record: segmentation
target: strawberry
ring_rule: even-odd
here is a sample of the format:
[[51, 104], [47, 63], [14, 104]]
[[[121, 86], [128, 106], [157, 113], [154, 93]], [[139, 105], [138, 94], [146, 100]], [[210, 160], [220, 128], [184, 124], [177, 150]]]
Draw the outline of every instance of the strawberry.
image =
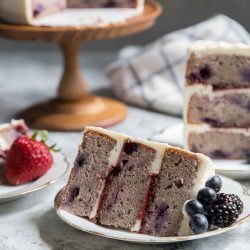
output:
[[47, 132], [43, 131], [42, 130], [41, 141], [36, 141], [36, 136], [40, 133], [36, 131], [31, 138], [25, 135], [21, 136], [15, 140], [10, 149], [7, 156], [6, 165], [4, 171], [4, 175], [6, 179], [10, 184], [14, 185], [18, 185], [26, 183], [36, 179], [45, 174], [51, 167], [53, 163], [53, 158], [50, 149], [54, 149], [54, 146], [50, 147], [50, 148], [45, 144], [45, 140], [47, 140]]

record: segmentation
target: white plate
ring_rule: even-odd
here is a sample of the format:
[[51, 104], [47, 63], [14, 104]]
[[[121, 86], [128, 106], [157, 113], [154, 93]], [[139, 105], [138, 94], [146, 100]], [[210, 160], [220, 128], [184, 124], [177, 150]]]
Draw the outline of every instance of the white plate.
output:
[[57, 213], [60, 218], [68, 224], [75, 228], [85, 232], [104, 237], [119, 240], [138, 243], [147, 244], [159, 244], [174, 243], [178, 242], [198, 239], [205, 238], [217, 235], [231, 230], [237, 227], [242, 223], [250, 219], [250, 194], [248, 193], [246, 188], [236, 181], [233, 180], [226, 177], [221, 177], [223, 182], [222, 192], [231, 193], [237, 194], [240, 197], [244, 204], [244, 211], [240, 216], [238, 221], [233, 225], [229, 227], [221, 229], [218, 229], [201, 234], [195, 235], [184, 236], [168, 237], [159, 237], [144, 235], [132, 232], [125, 231], [102, 226], [93, 223], [84, 218], [79, 217], [71, 214], [65, 211], [58, 209], [59, 204], [61, 199], [62, 190], [57, 194], [54, 201], [54, 205]]
[[[214, 163], [216, 168], [216, 172], [220, 174], [225, 175], [231, 178], [238, 179], [243, 179], [250, 178], [250, 164], [247, 164], [245, 160], [213, 160]], [[183, 123], [180, 123], [169, 127], [150, 137], [150, 140], [169, 143], [171, 145], [176, 146], [183, 147]]]
[[54, 183], [62, 177], [67, 171], [69, 167], [69, 164], [66, 158], [63, 154], [59, 153], [53, 153], [54, 163], [50, 170], [44, 175], [35, 181], [22, 185], [16, 186], [12, 186], [0, 184], [0, 203], [8, 202], [8, 201], [20, 198], [22, 196], [29, 193], [43, 188], [53, 183]]

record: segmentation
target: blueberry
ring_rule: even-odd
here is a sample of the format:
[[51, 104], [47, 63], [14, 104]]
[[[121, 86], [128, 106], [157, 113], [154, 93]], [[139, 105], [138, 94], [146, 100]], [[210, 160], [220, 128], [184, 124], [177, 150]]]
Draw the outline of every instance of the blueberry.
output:
[[189, 216], [192, 216], [196, 214], [204, 214], [204, 209], [202, 204], [197, 200], [191, 200], [187, 202], [186, 207], [186, 211]]
[[202, 79], [206, 80], [212, 77], [212, 75], [210, 67], [207, 65], [205, 65], [205, 66], [201, 68], [199, 72]]
[[210, 180], [208, 180], [205, 185], [207, 187], [213, 188], [212, 189], [217, 193], [221, 190], [222, 184], [221, 178], [217, 175], [213, 176]]
[[138, 147], [138, 145], [137, 144], [130, 141], [127, 141], [124, 146], [124, 152], [129, 155], [133, 153], [135, 151], [137, 151]]
[[214, 191], [215, 190], [209, 187], [205, 187], [207, 188], [203, 188], [198, 192], [197, 196], [197, 200], [201, 202], [204, 205], [210, 204], [214, 201], [216, 200], [216, 192]]
[[208, 222], [206, 217], [202, 214], [195, 214], [195, 215], [191, 217], [189, 224], [190, 227], [194, 233], [198, 234], [206, 232], [208, 229]]

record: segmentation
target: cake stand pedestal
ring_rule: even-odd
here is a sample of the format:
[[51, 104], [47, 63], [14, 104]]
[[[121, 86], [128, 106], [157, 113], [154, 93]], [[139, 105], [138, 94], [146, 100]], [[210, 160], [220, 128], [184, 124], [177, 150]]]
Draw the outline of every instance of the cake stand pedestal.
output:
[[118, 101], [108, 98], [91, 95], [88, 91], [87, 85], [81, 72], [80, 59], [80, 44], [84, 41], [106, 39], [134, 34], [147, 29], [153, 26], [157, 18], [161, 13], [162, 9], [161, 5], [152, 0], [146, 1], [144, 13], [139, 16], [133, 18], [123, 23], [115, 24], [103, 27], [88, 27], [84, 26], [76, 27], [47, 27], [25, 26], [5, 24], [0, 24], [0, 36], [12, 39], [34, 41], [44, 41], [53, 42], [59, 44], [63, 54], [64, 62], [64, 70], [58, 90], [58, 97], [35, 105], [21, 112], [18, 116], [26, 120], [29, 126], [40, 129], [56, 130], [63, 131], [76, 131], [81, 130], [87, 125], [106, 127], [117, 123], [123, 120], [126, 116], [127, 109], [126, 105]]

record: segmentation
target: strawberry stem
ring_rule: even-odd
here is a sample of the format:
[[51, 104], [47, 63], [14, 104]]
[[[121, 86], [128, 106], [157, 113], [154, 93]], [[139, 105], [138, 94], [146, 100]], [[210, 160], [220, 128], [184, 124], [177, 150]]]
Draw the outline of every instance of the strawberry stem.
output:
[[53, 152], [60, 152], [61, 150], [61, 148], [56, 148], [56, 143], [50, 146], [46, 143], [48, 140], [48, 131], [46, 130], [37, 130], [32, 134], [31, 138], [36, 141], [39, 141], [46, 145], [48, 149], [52, 151]]

